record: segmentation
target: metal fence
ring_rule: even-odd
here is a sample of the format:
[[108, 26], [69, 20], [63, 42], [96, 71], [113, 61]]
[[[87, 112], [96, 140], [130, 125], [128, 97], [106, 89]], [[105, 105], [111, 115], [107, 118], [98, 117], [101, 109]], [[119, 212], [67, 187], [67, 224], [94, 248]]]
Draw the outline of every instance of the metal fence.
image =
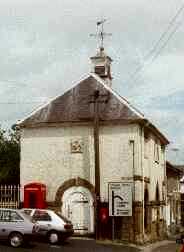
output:
[[0, 208], [19, 208], [20, 204], [20, 185], [0, 185]]

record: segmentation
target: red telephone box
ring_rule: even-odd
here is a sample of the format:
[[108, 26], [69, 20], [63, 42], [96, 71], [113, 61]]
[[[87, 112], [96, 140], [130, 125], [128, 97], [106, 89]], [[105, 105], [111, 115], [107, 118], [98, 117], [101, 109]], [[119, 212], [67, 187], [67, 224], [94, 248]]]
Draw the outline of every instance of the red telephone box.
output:
[[24, 208], [46, 208], [46, 186], [44, 184], [40, 183], [31, 183], [24, 186]]

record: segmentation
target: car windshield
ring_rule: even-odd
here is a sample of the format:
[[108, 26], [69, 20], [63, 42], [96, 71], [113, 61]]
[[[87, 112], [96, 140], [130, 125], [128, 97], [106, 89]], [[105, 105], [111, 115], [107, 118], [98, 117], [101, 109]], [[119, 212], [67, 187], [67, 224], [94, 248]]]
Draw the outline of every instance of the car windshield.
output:
[[31, 209], [24, 209], [22, 212], [25, 214], [30, 216], [32, 211]]
[[55, 212], [57, 215], [58, 216], [66, 222], [69, 223], [71, 223], [71, 221], [70, 221], [59, 212]]

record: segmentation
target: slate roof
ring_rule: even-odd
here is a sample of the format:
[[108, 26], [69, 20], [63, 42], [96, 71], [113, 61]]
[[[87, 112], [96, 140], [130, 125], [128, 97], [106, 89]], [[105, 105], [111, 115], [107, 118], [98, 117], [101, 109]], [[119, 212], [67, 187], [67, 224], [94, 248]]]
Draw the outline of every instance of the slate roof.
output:
[[183, 172], [184, 172], [184, 165], [175, 165], [175, 167]]
[[166, 161], [166, 168], [169, 169], [170, 169], [176, 173], [180, 175], [182, 175], [184, 170], [182, 170], [183, 166], [177, 166], [172, 164], [168, 161]]
[[113, 121], [130, 122], [138, 122], [143, 123], [148, 126], [149, 125], [150, 130], [152, 130], [163, 140], [165, 144], [168, 144], [169, 142], [159, 130], [145, 118], [143, 114], [134, 107], [125, 99], [115, 92], [111, 87], [107, 86], [104, 82], [98, 75], [91, 73], [85, 78], [68, 91], [61, 95], [55, 98], [35, 111], [30, 115], [16, 124], [22, 127], [35, 127], [38, 125], [42, 125], [52, 123], [77, 122], [88, 121], [93, 121], [94, 115], [94, 93], [97, 89], [100, 95], [99, 102], [99, 118], [101, 122]]

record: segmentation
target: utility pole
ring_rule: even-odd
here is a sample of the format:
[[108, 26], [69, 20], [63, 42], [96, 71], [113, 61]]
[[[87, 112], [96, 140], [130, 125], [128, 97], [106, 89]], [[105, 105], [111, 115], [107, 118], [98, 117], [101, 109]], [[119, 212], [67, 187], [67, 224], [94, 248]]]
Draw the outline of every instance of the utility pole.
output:
[[[93, 94], [91, 95], [92, 97], [92, 101], [90, 101], [90, 103], [94, 103], [94, 119], [93, 123], [94, 133], [94, 145], [95, 165], [95, 187], [96, 203], [95, 220], [96, 224], [95, 227], [96, 239], [98, 239], [100, 234], [99, 231], [100, 221], [99, 217], [100, 205], [101, 202], [100, 197], [100, 168], [99, 147], [99, 103], [107, 103], [109, 98], [109, 93], [105, 94], [100, 94], [99, 90], [95, 90]], [[104, 49], [104, 38], [107, 36], [111, 36], [111, 34], [109, 33], [104, 32], [104, 24], [106, 21], [106, 19], [102, 19], [96, 23], [97, 27], [97, 33], [95, 34], [90, 34], [90, 36], [94, 37], [100, 40], [99, 50], [101, 53]], [[100, 98], [104, 97], [104, 99]]]
[[[99, 237], [99, 223], [100, 225], [99, 213], [101, 200], [100, 199], [100, 167], [99, 148], [99, 103], [107, 103], [109, 98], [109, 94], [102, 94], [101, 96], [99, 90], [95, 90], [93, 96], [92, 94], [93, 100], [89, 102], [94, 103], [94, 119], [93, 123], [94, 131], [94, 146], [95, 164], [95, 186], [96, 204], [95, 218], [96, 222], [95, 229], [96, 239], [100, 238]], [[100, 99], [101, 97], [106, 98], [104, 99]]]
[[95, 185], [96, 203], [96, 239], [100, 238], [99, 237], [99, 219], [100, 201], [100, 169], [99, 150], [99, 102], [99, 92], [97, 89], [94, 93], [94, 145], [95, 163]]

